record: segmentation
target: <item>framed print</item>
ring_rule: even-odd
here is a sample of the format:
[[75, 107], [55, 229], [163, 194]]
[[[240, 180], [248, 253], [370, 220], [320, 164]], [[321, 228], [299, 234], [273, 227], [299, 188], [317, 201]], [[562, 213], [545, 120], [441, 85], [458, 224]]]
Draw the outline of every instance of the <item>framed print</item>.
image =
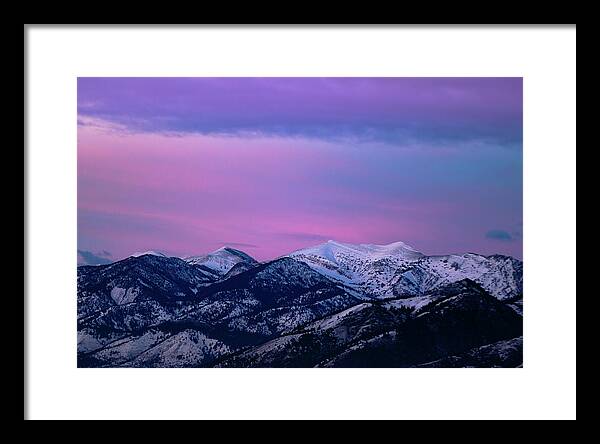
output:
[[25, 418], [38, 419], [572, 419], [576, 418], [576, 26], [284, 26], [120, 25], [106, 26], [26, 25], [25, 30], [26, 219], [25, 266]]

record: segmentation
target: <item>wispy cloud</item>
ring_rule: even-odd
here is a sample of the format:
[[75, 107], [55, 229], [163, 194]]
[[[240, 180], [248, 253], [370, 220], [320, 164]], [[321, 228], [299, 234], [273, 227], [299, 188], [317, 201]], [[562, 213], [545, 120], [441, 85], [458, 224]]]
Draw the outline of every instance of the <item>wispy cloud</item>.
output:
[[513, 240], [513, 236], [508, 232], [504, 230], [495, 229], [493, 230], [489, 230], [485, 235], [486, 238], [489, 239], [508, 242]]
[[96, 117], [80, 114], [77, 115], [77, 123], [78, 127], [83, 127], [110, 134], [131, 134], [136, 132], [132, 126], [113, 120]]

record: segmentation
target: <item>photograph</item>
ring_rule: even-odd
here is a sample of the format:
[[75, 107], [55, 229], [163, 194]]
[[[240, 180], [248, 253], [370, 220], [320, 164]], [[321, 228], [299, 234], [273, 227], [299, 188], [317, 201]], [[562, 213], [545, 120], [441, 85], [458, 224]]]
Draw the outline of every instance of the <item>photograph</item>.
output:
[[77, 295], [77, 349], [77, 368], [153, 367], [252, 368], [526, 368], [523, 358], [524, 281], [523, 229], [523, 77], [89, 77], [77, 77]]

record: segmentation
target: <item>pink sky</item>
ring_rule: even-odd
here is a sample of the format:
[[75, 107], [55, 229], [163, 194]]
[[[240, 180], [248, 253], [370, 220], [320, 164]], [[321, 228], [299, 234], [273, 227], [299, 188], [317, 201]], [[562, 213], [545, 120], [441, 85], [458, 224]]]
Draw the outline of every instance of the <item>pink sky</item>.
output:
[[522, 152], [482, 137], [461, 139], [408, 137], [402, 141], [380, 136], [365, 139], [343, 131], [340, 137], [305, 134], [287, 134], [283, 131], [187, 131], [151, 130], [133, 126], [108, 115], [93, 116], [80, 111], [78, 137], [78, 249], [116, 260], [135, 252], [152, 249], [179, 256], [205, 253], [226, 245], [245, 251], [262, 261], [331, 239], [354, 243], [389, 243], [401, 240], [429, 255], [471, 251], [487, 254], [500, 253], [521, 257], [522, 187]]

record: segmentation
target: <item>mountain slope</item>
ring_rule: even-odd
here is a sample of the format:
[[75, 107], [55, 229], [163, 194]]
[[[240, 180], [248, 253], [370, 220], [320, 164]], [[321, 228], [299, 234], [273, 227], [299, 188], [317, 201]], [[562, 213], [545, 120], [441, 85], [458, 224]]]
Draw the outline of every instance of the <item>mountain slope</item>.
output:
[[381, 285], [391, 279], [396, 268], [423, 257], [423, 255], [407, 245], [401, 242], [385, 245], [362, 244], [356, 245], [338, 242], [331, 240], [323, 244], [293, 252], [289, 256], [297, 260], [303, 261], [317, 271], [332, 278], [348, 284], [359, 286], [364, 290], [377, 292]]
[[397, 325], [405, 321], [408, 316], [408, 311], [404, 310], [386, 309], [378, 302], [364, 302], [309, 323], [289, 333], [257, 346], [246, 349], [241, 352], [225, 358], [218, 362], [218, 367], [313, 367], [340, 353], [352, 344], [386, 332], [393, 329]]
[[427, 257], [400, 242], [388, 245], [353, 245], [330, 242], [264, 263], [259, 263], [243, 252], [225, 248], [199, 259], [185, 260], [152, 253], [133, 256], [108, 265], [79, 266], [77, 270], [78, 314], [78, 367], [388, 367], [519, 366], [522, 362], [522, 262], [500, 255], [486, 257], [474, 254]]
[[[490, 295], [479, 285], [469, 280], [463, 280], [446, 286], [429, 295], [431, 302], [416, 310], [405, 307], [398, 307], [379, 301], [363, 302], [342, 311], [309, 323], [286, 334], [265, 343], [222, 358], [217, 365], [224, 367], [408, 367], [438, 359], [522, 334], [522, 318], [510, 308]], [[519, 359], [518, 350], [510, 356], [510, 363]], [[494, 365], [503, 365], [502, 358], [493, 360]]]
[[215, 251], [204, 255], [190, 256], [183, 259], [190, 264], [195, 265], [202, 266], [212, 270], [221, 275], [225, 275], [227, 273], [236, 265], [242, 263], [249, 268], [258, 264], [256, 260], [244, 252], [228, 247], [223, 247]]
[[462, 354], [450, 356], [431, 362], [419, 365], [418, 367], [445, 368], [458, 368], [475, 367], [480, 368], [503, 367], [518, 367], [523, 365], [523, 336], [519, 337], [507, 340], [500, 341], [490, 344], [474, 348]]
[[293, 252], [289, 256], [304, 262], [315, 270], [336, 280], [374, 297], [380, 298], [421, 296], [434, 289], [467, 278], [478, 282], [497, 299], [508, 299], [522, 294], [522, 262], [510, 257], [496, 255], [487, 257], [475, 254], [439, 256], [426, 256], [407, 245], [401, 242], [384, 245], [361, 244], [357, 245], [329, 241], [323, 244]]
[[267, 337], [292, 329], [301, 324], [357, 303], [358, 299], [334, 282], [302, 263], [289, 258], [283, 258], [260, 265], [203, 289], [199, 294], [203, 303], [186, 315], [197, 320], [213, 323], [219, 321], [221, 327], [231, 331]]
[[323, 364], [328, 367], [362, 367], [366, 366], [385, 367], [410, 367], [467, 351], [473, 348], [517, 337], [522, 335], [522, 317], [505, 304], [493, 297], [475, 282], [465, 279], [433, 291], [438, 295], [434, 301], [416, 311], [410, 319], [391, 330], [385, 335], [357, 344]]
[[214, 278], [198, 268], [191, 266], [181, 259], [150, 255], [144, 255], [137, 257], [132, 257], [107, 265], [78, 267], [78, 318], [82, 319], [99, 311], [104, 311], [111, 307], [130, 304], [135, 302], [148, 301], [171, 302], [193, 298], [200, 288], [214, 282]]
[[168, 257], [168, 256], [161, 252], [156, 251], [152, 250], [147, 250], [149, 251], [141, 252], [136, 252], [130, 255], [130, 257], [139, 257], [147, 255], [155, 256], [160, 257]]
[[523, 274], [522, 262], [511, 257], [499, 255], [485, 256], [469, 253], [461, 255], [435, 256], [425, 257], [413, 263], [405, 270], [399, 273], [393, 283], [393, 293], [397, 295], [407, 295], [411, 296], [422, 295], [436, 288], [467, 278], [477, 282], [491, 294], [497, 298], [503, 300], [513, 298], [522, 294], [523, 288]]
[[[259, 343], [305, 323], [356, 304], [358, 299], [331, 280], [317, 273], [303, 263], [287, 258], [260, 265], [210, 285], [203, 285], [206, 277], [198, 267], [176, 258], [161, 258], [153, 256], [143, 256], [139, 258], [129, 258], [113, 267], [97, 267], [81, 269], [78, 290], [78, 308], [80, 312], [78, 323], [80, 366], [127, 365], [175, 365], [173, 358], [165, 355], [182, 349], [177, 366], [191, 366], [206, 365], [221, 354], [245, 345]], [[158, 346], [155, 341], [167, 341], [173, 347]], [[213, 350], [200, 353], [192, 351], [198, 348]], [[160, 273], [154, 267], [160, 263]], [[132, 357], [132, 350], [140, 353]]]

